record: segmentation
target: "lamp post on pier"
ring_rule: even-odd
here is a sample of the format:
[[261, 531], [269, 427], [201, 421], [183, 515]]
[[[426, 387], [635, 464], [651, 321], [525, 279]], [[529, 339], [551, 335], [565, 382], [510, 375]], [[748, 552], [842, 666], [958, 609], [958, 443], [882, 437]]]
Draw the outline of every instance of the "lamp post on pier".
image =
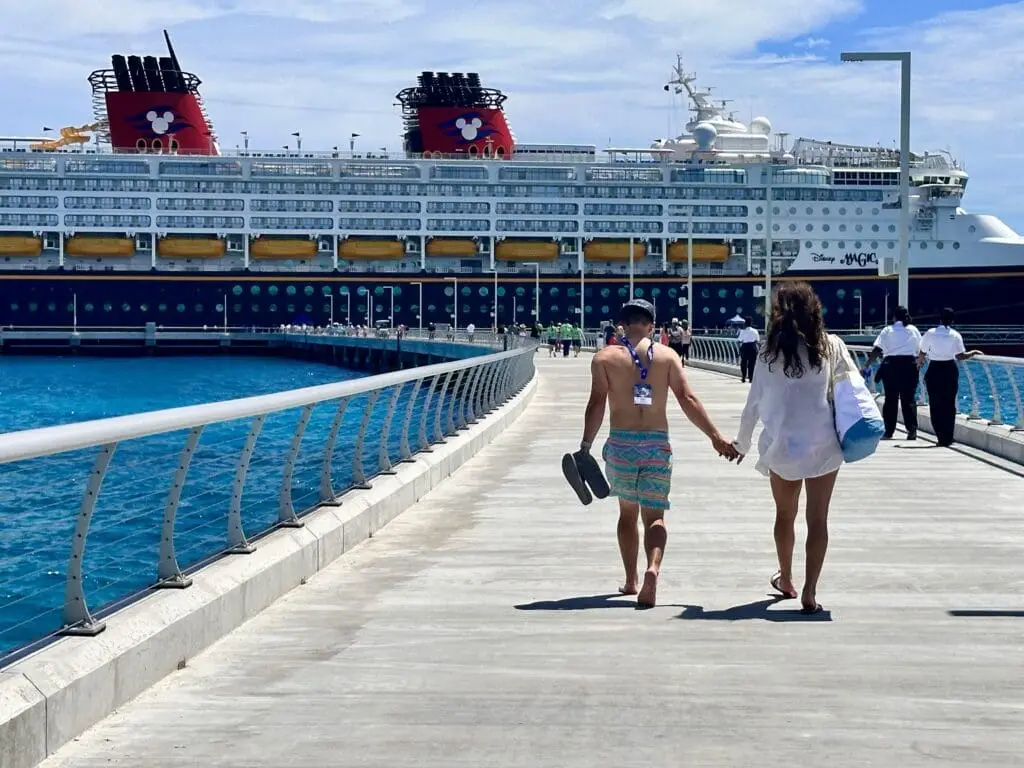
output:
[[[901, 78], [900, 95], [900, 173], [899, 186], [900, 202], [899, 261], [897, 266], [898, 282], [898, 300], [900, 305], [908, 308], [909, 296], [909, 233], [910, 221], [909, 198], [910, 122], [911, 61], [911, 52], [841, 52], [841, 62], [873, 62], [878, 61], [899, 62]], [[884, 260], [879, 259], [879, 269], [883, 270]]]
[[540, 284], [539, 282], [540, 262], [524, 262], [521, 266], [531, 266], [535, 268], [535, 286], [534, 297], [535, 301], [534, 316], [535, 325], [540, 325], [540, 319], [539, 315], [540, 305]]
[[419, 296], [417, 308], [418, 318], [418, 327], [421, 332], [423, 329], [423, 283], [420, 281], [411, 282], [411, 285], [418, 286], [419, 292]]

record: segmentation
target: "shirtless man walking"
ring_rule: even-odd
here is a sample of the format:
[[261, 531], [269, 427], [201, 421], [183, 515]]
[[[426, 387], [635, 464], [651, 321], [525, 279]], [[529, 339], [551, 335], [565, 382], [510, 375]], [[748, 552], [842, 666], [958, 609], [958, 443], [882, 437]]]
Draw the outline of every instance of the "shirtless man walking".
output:
[[[593, 357], [591, 394], [586, 408], [582, 450], [589, 451], [603, 423], [607, 401], [610, 406], [611, 431], [603, 451], [611, 493], [619, 498], [620, 513], [617, 530], [618, 543], [626, 575], [621, 594], [637, 594], [638, 606], [653, 607], [656, 603], [657, 582], [667, 537], [664, 514], [668, 510], [672, 468], [672, 457], [666, 410], [670, 390], [688, 419], [709, 437], [717, 453], [731, 461], [739, 456], [730, 442], [718, 432], [700, 401], [689, 387], [679, 355], [652, 342], [650, 337], [655, 325], [655, 309], [649, 302], [637, 299], [622, 306], [620, 319], [625, 331], [620, 343], [603, 349]], [[637, 574], [639, 539], [637, 523], [642, 516], [647, 564], [641, 584]]]

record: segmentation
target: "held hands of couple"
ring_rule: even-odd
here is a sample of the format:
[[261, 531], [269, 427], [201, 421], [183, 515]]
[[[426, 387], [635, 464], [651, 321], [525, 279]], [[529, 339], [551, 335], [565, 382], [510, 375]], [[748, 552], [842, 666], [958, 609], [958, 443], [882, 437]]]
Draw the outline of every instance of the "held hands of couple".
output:
[[737, 460], [742, 460], [742, 456], [737, 449], [736, 444], [727, 440], [717, 433], [712, 439], [713, 446], [718, 454], [730, 461]]

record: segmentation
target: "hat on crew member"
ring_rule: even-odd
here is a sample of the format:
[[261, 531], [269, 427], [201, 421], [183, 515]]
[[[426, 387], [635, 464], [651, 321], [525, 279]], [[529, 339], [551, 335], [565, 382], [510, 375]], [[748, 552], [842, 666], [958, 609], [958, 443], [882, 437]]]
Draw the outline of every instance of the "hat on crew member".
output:
[[654, 323], [656, 319], [655, 307], [649, 302], [643, 299], [634, 299], [625, 303], [622, 307], [619, 314], [619, 321], [624, 322], [628, 316], [632, 314], [636, 311], [642, 312], [648, 316], [651, 323]]

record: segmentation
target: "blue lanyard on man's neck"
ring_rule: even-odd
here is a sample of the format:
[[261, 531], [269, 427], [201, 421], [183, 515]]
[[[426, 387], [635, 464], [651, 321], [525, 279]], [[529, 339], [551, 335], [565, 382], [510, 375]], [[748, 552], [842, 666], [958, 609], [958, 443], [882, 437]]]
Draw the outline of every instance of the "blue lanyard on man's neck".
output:
[[[639, 369], [641, 381], [645, 381], [648, 374], [648, 368], [643, 365], [633, 346], [627, 338], [623, 337], [622, 342], [629, 352], [635, 366]], [[654, 344], [652, 341], [647, 350], [647, 362], [649, 366], [653, 359], [653, 348]]]

